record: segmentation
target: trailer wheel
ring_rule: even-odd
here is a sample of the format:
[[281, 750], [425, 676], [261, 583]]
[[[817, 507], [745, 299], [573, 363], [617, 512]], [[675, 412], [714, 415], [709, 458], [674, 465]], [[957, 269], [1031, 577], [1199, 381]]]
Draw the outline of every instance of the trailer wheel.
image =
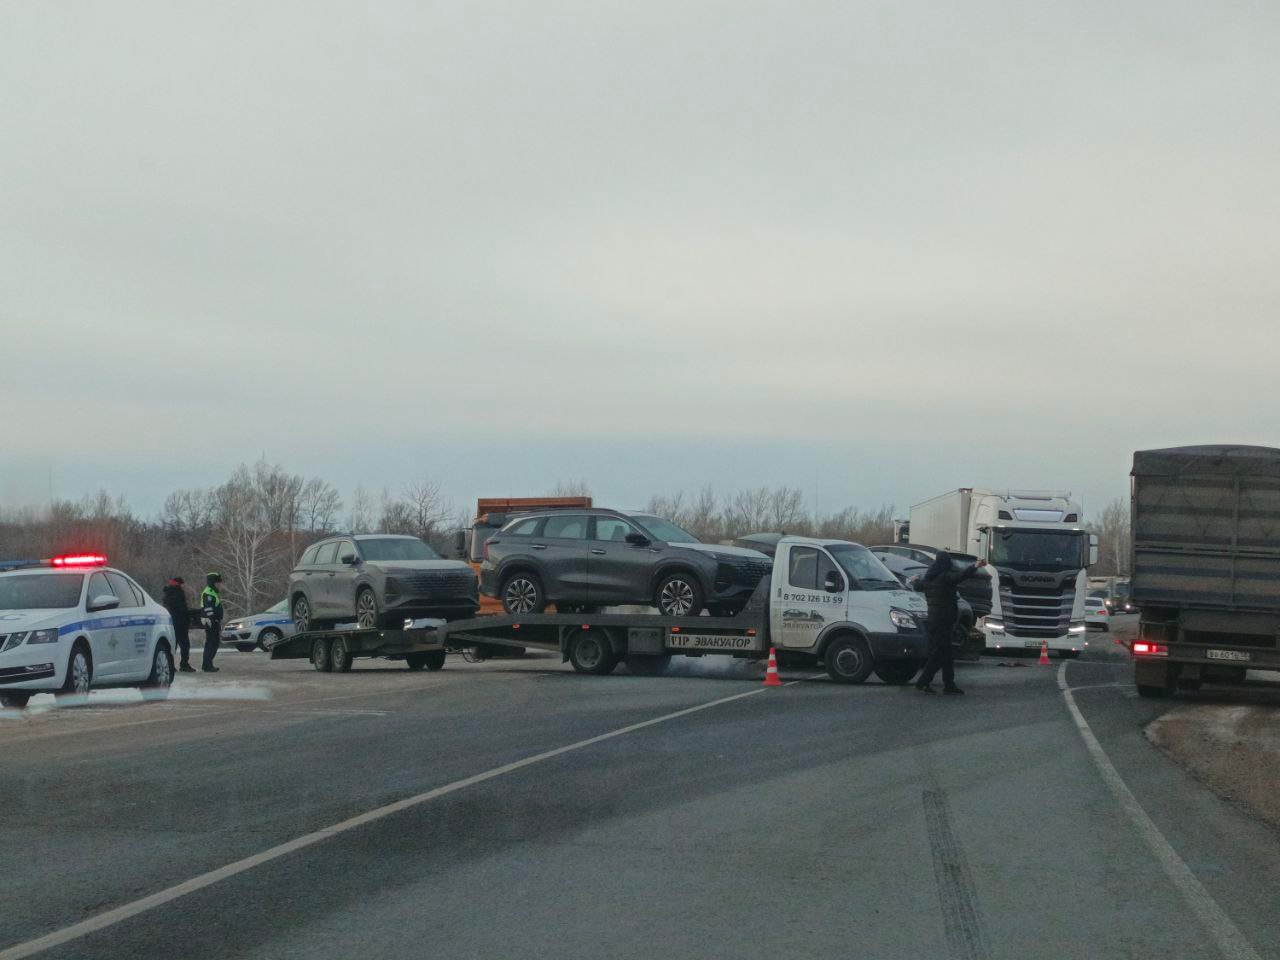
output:
[[921, 664], [914, 660], [906, 659], [877, 662], [874, 671], [877, 677], [884, 683], [890, 685], [904, 685], [921, 669]]
[[348, 640], [342, 635], [333, 640], [330, 649], [330, 657], [333, 670], [341, 673], [350, 671], [353, 659], [350, 649]]
[[604, 631], [578, 631], [571, 640], [568, 649], [569, 660], [576, 672], [588, 674], [603, 675], [610, 673], [616, 667], [617, 659], [613, 651], [608, 638]]
[[648, 656], [634, 655], [626, 658], [625, 663], [628, 672], [637, 676], [660, 676], [666, 673], [671, 663], [671, 655]]
[[874, 661], [867, 643], [861, 636], [846, 634], [833, 640], [827, 648], [824, 659], [825, 667], [831, 679], [837, 682], [859, 684], [865, 681], [874, 668]]
[[310, 658], [313, 666], [318, 672], [329, 672], [333, 669], [328, 641], [324, 638], [316, 638], [312, 643]]

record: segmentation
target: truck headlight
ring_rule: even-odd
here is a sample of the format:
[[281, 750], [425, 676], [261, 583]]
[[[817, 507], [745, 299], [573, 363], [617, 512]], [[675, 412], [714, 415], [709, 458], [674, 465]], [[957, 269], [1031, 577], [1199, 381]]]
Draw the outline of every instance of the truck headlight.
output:
[[994, 632], [1004, 632], [1004, 625], [1002, 621], [997, 619], [987, 618], [984, 622], [986, 628]]
[[895, 608], [890, 610], [890, 618], [892, 623], [897, 627], [901, 629], [918, 629], [918, 624], [914, 616], [906, 611], [900, 610]]
[[56, 643], [59, 638], [59, 631], [55, 628], [32, 631], [29, 635], [26, 642], [29, 644], [41, 644]]
[[1086, 625], [1082, 623], [1077, 624], [1072, 624], [1069, 628], [1069, 633], [1078, 634], [1086, 632]]

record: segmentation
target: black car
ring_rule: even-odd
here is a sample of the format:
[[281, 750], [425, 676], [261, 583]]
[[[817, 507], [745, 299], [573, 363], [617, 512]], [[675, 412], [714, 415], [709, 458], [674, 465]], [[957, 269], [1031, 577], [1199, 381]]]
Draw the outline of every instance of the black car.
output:
[[696, 616], [706, 609], [714, 615], [734, 615], [744, 607], [759, 581], [772, 571], [771, 560], [759, 551], [730, 546], [704, 544], [682, 528], [657, 516], [596, 509], [533, 513], [512, 520], [485, 543], [480, 586], [485, 595], [499, 598], [508, 613], [518, 615], [541, 612], [551, 602], [561, 610], [586, 610], [615, 605], [652, 605], [668, 616]]
[[291, 615], [298, 632], [328, 627], [339, 622], [354, 621], [360, 628], [401, 627], [406, 619], [429, 617], [451, 620], [472, 616], [479, 606], [477, 576], [467, 563], [444, 559], [418, 537], [385, 535], [335, 536], [308, 547], [291, 574], [288, 595]]

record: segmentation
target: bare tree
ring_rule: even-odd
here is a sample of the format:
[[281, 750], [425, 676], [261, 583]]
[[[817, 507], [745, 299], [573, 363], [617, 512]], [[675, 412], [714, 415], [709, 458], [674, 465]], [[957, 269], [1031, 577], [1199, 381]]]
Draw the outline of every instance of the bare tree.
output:
[[555, 497], [589, 497], [593, 495], [589, 485], [585, 479], [571, 480], [559, 480], [551, 491], [550, 496]]
[[363, 486], [358, 485], [353, 492], [351, 500], [351, 507], [347, 522], [347, 529], [352, 533], [358, 534], [370, 532], [374, 525], [374, 508], [372, 499]]
[[1129, 571], [1131, 531], [1129, 502], [1121, 498], [1117, 498], [1107, 505], [1091, 525], [1099, 537], [1099, 562], [1095, 571], [1100, 575], [1126, 575]]
[[809, 533], [810, 520], [804, 508], [804, 498], [801, 489], [783, 486], [769, 493], [766, 512], [766, 526], [773, 531], [805, 534]]
[[336, 527], [338, 515], [342, 507], [342, 500], [337, 490], [327, 482], [314, 477], [302, 487], [299, 497], [299, 528], [314, 533], [331, 533]]
[[228, 481], [213, 491], [214, 519], [211, 537], [202, 552], [225, 578], [229, 600], [246, 610], [255, 609], [259, 600], [275, 580], [273, 565], [283, 553], [279, 527], [273, 522], [278, 505], [276, 489], [270, 484], [262, 485], [258, 481], [271, 475], [251, 471], [242, 464]]

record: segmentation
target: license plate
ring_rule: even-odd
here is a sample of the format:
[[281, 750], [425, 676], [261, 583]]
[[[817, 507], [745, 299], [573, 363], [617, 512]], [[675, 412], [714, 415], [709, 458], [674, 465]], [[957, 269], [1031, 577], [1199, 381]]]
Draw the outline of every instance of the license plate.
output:
[[1043, 645], [1039, 642], [1033, 641], [1024, 641], [1023, 646], [1030, 649], [1038, 649]]
[[1208, 659], [1235, 661], [1243, 661], [1248, 662], [1251, 658], [1251, 654], [1243, 651], [1208, 649], [1205, 654]]

